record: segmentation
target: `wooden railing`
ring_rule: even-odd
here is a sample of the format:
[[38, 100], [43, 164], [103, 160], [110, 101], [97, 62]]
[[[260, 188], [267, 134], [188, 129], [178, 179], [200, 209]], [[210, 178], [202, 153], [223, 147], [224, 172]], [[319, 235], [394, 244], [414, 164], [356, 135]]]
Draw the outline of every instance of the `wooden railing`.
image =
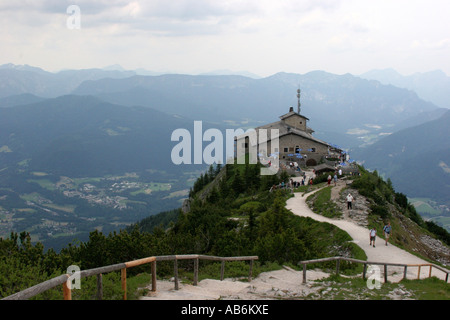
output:
[[306, 283], [306, 267], [308, 264], [325, 262], [336, 261], [336, 274], [339, 274], [340, 265], [340, 261], [346, 261], [355, 263], [359, 263], [364, 265], [362, 278], [363, 277], [364, 281], [366, 279], [367, 267], [369, 265], [380, 265], [384, 266], [384, 282], [386, 283], [388, 280], [388, 271], [387, 273], [388, 266], [403, 267], [404, 269], [403, 274], [403, 278], [406, 279], [407, 277], [407, 267], [418, 267], [418, 275], [417, 279], [421, 279], [420, 278], [421, 267], [429, 267], [429, 272], [428, 276], [431, 277], [433, 267], [445, 273], [445, 282], [448, 282], [449, 275], [450, 271], [434, 264], [401, 264], [381, 262], [372, 262], [342, 257], [329, 257], [331, 258], [326, 258], [304, 261], [299, 262], [298, 264], [303, 266], [303, 283]]
[[[158, 256], [145, 258], [128, 262], [122, 263], [91, 269], [80, 271], [79, 275], [79, 279], [85, 278], [89, 276], [97, 275], [97, 299], [101, 300], [103, 296], [102, 274], [121, 270], [121, 287], [123, 291], [123, 299], [127, 300], [127, 287], [126, 280], [128, 267], [129, 268], [151, 263], [152, 287], [151, 291], [155, 292], [157, 288], [156, 273], [156, 263], [159, 261], [174, 261], [174, 274], [175, 290], [179, 290], [178, 265], [178, 260], [194, 260], [194, 275], [193, 284], [195, 287], [198, 283], [198, 272], [199, 260], [221, 261], [221, 272], [220, 276], [221, 282], [224, 278], [225, 262], [230, 261], [250, 261], [249, 273], [248, 277], [249, 283], [252, 279], [253, 267], [253, 261], [258, 259], [258, 256], [235, 257], [221, 257], [201, 255], [171, 255], [167, 256]], [[1, 300], [26, 300], [55, 287], [63, 285], [63, 294], [64, 300], [72, 300], [71, 279], [69, 274], [64, 274], [41, 283], [4, 298]]]

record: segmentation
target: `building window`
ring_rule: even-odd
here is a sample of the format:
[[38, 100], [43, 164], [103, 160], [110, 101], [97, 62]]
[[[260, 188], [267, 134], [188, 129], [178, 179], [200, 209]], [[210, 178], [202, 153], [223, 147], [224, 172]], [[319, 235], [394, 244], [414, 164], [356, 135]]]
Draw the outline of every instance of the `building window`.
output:
[[311, 148], [311, 152], [316, 152], [316, 148]]
[[284, 149], [285, 154], [286, 153], [288, 152], [288, 148], [286, 146]]

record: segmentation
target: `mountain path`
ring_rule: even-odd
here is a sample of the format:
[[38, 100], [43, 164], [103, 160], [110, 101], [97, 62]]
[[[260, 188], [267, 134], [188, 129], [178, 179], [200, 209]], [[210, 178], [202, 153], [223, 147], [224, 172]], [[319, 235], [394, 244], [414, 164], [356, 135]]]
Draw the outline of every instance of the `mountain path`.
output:
[[[369, 228], [356, 223], [350, 216], [351, 210], [344, 209], [344, 216], [340, 219], [331, 219], [315, 213], [309, 208], [306, 202], [306, 198], [310, 195], [320, 190], [320, 188], [304, 195], [301, 193], [294, 193], [294, 197], [287, 200], [285, 207], [298, 216], [309, 217], [317, 221], [330, 223], [347, 232], [353, 240], [367, 255], [367, 261], [376, 262], [383, 262], [405, 264], [428, 264], [429, 262], [419, 258], [416, 256], [390, 243], [386, 247], [385, 240], [376, 235], [375, 247], [369, 245]], [[388, 266], [389, 281], [400, 281], [403, 276], [403, 267], [392, 267]], [[339, 199], [341, 190], [346, 186], [345, 180], [339, 180], [335, 187], [332, 181], [332, 200]], [[413, 279], [417, 278], [418, 271], [417, 267], [408, 267], [408, 279]], [[432, 274], [441, 279], [445, 279], [445, 273], [434, 268]], [[422, 267], [420, 278], [428, 277], [429, 271], [429, 267]], [[294, 181], [302, 178], [296, 177]], [[311, 176], [311, 173], [306, 174]]]

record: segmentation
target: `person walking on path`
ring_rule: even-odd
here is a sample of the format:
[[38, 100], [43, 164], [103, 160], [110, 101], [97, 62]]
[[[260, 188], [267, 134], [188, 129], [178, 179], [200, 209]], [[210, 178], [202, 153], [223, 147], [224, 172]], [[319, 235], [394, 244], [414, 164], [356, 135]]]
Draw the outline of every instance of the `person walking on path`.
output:
[[328, 185], [330, 185], [332, 177], [330, 176], [332, 175], [328, 175], [327, 179], [328, 183]]
[[337, 178], [337, 174], [335, 174], [334, 177], [334, 184], [336, 187], [338, 176]]
[[347, 202], [347, 207], [348, 211], [350, 209], [352, 209], [352, 203], [354, 199], [352, 195], [349, 193], [346, 198]]
[[388, 224], [384, 226], [383, 231], [384, 231], [385, 239], [385, 243], [386, 247], [388, 245], [388, 241], [391, 233], [392, 228], [390, 224], [390, 222], [388, 222]]
[[372, 245], [373, 245], [374, 248], [375, 246], [376, 234], [376, 230], [374, 226], [370, 231], [369, 235], [370, 237], [370, 242], [369, 246]]

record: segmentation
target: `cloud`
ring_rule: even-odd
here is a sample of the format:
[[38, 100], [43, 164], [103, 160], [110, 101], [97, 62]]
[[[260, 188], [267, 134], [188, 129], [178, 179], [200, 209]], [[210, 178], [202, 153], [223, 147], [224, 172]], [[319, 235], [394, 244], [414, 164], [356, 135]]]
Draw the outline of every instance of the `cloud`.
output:
[[[424, 68], [450, 70], [448, 55], [450, 48], [450, 39], [447, 14], [450, 4], [449, 0], [435, 0], [432, 5], [427, 1], [381, 0], [375, 2], [368, 0], [184, 0], [0, 0], [0, 19], [4, 27], [0, 29], [0, 63], [25, 63], [53, 69], [74, 66], [95, 66], [98, 62], [108, 64], [137, 65], [148, 68], [179, 69], [186, 72], [188, 68], [204, 71], [208, 69], [246, 69], [255, 73], [268, 75], [279, 71], [302, 72], [318, 69], [342, 73], [348, 72], [361, 73], [371, 69], [403, 66], [402, 72], [428, 71]], [[66, 10], [72, 4], [79, 6], [81, 11], [81, 30], [68, 30], [66, 22], [69, 16]]]
[[412, 48], [417, 49], [424, 49], [439, 50], [443, 50], [450, 49], [450, 38], [447, 38], [435, 41], [423, 40], [414, 40], [411, 45]]

